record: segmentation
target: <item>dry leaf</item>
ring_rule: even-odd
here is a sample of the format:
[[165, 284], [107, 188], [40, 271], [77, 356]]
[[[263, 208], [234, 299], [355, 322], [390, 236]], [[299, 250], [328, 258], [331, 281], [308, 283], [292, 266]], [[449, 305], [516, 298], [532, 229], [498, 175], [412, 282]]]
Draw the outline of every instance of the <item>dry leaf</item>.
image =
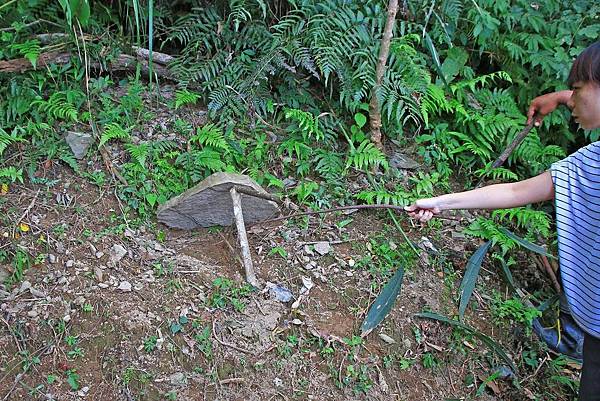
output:
[[8, 193], [9, 189], [9, 188], [8, 184], [1, 184], [0, 187], [0, 195], [6, 195]]

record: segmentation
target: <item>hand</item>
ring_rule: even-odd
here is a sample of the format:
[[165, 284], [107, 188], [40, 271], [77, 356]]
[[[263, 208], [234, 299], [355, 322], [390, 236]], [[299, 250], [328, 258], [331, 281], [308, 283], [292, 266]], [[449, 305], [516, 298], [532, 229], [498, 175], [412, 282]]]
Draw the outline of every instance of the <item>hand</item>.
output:
[[405, 206], [405, 210], [410, 213], [408, 214], [413, 218], [417, 219], [422, 222], [426, 222], [430, 220], [433, 216], [440, 213], [441, 209], [437, 198], [419, 199], [409, 206]]
[[567, 104], [573, 91], [566, 90], [564, 91], [555, 92], [539, 96], [532, 100], [527, 113], [527, 124], [529, 125], [533, 119], [534, 121], [534, 126], [539, 127], [544, 117], [556, 109], [561, 104]]

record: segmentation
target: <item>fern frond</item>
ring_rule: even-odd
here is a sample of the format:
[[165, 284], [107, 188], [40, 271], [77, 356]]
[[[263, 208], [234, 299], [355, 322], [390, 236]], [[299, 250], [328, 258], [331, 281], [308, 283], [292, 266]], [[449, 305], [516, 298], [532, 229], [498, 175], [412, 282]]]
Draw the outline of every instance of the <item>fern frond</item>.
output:
[[146, 143], [141, 143], [137, 145], [131, 144], [125, 144], [125, 148], [129, 153], [132, 159], [136, 161], [140, 166], [145, 166], [147, 158], [149, 154], [151, 148], [150, 144]]
[[367, 139], [360, 143], [358, 147], [352, 147], [349, 152], [346, 162], [346, 169], [352, 166], [358, 170], [368, 170], [368, 169], [380, 166], [387, 170], [388, 164], [386, 157], [371, 141]]
[[175, 93], [175, 110], [182, 106], [190, 104], [195, 104], [200, 97], [198, 94], [191, 92], [186, 89], [181, 90], [177, 90]]
[[130, 136], [129, 129], [124, 129], [117, 123], [109, 123], [105, 128], [101, 136], [98, 147], [100, 148], [110, 141], [116, 139], [123, 141], [129, 140]]
[[215, 125], [210, 123], [196, 129], [198, 133], [190, 138], [190, 142], [197, 143], [202, 146], [209, 146], [213, 148], [217, 151], [227, 152], [231, 149], [227, 142], [221, 129]]

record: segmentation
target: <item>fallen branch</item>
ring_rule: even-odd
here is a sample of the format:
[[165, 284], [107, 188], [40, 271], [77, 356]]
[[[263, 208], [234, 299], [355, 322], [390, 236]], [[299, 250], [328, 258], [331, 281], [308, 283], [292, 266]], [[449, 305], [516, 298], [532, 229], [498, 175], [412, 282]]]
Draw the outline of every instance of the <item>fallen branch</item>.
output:
[[247, 282], [256, 288], [260, 288], [259, 284], [254, 271], [245, 225], [244, 220], [241, 202], [241, 197], [235, 186], [231, 188], [230, 192], [233, 204], [234, 217], [236, 224], [239, 242], [241, 250], [243, 263]]
[[[121, 53], [114, 60], [107, 62], [106, 67], [97, 61], [90, 64], [90, 68], [102, 71], [108, 68], [111, 72], [124, 71], [134, 71], [139, 63], [142, 73], [148, 74], [150, 70], [148, 50], [140, 48], [134, 48], [136, 56]], [[37, 60], [37, 68], [44, 67], [53, 64], [62, 65], [70, 62], [72, 55], [70, 52], [48, 52], [40, 54]], [[0, 73], [22, 73], [35, 68], [27, 58], [19, 58], [5, 61], [0, 61]], [[152, 70], [154, 74], [160, 78], [175, 80], [174, 76], [164, 65], [174, 58], [169, 55], [161, 53], [153, 52], [153, 56], [154, 62]]]

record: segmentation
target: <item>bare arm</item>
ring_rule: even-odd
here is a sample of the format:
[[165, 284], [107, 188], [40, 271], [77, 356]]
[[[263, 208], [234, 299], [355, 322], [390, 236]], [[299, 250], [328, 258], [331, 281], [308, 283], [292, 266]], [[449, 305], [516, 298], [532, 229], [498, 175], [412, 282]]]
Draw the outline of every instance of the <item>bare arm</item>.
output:
[[444, 210], [457, 209], [502, 209], [516, 207], [552, 199], [554, 198], [554, 188], [550, 172], [545, 172], [535, 177], [514, 183], [498, 184], [464, 192], [447, 194], [438, 197], [419, 200], [405, 209], [410, 212], [411, 216], [422, 221], [427, 221], [434, 215]]

